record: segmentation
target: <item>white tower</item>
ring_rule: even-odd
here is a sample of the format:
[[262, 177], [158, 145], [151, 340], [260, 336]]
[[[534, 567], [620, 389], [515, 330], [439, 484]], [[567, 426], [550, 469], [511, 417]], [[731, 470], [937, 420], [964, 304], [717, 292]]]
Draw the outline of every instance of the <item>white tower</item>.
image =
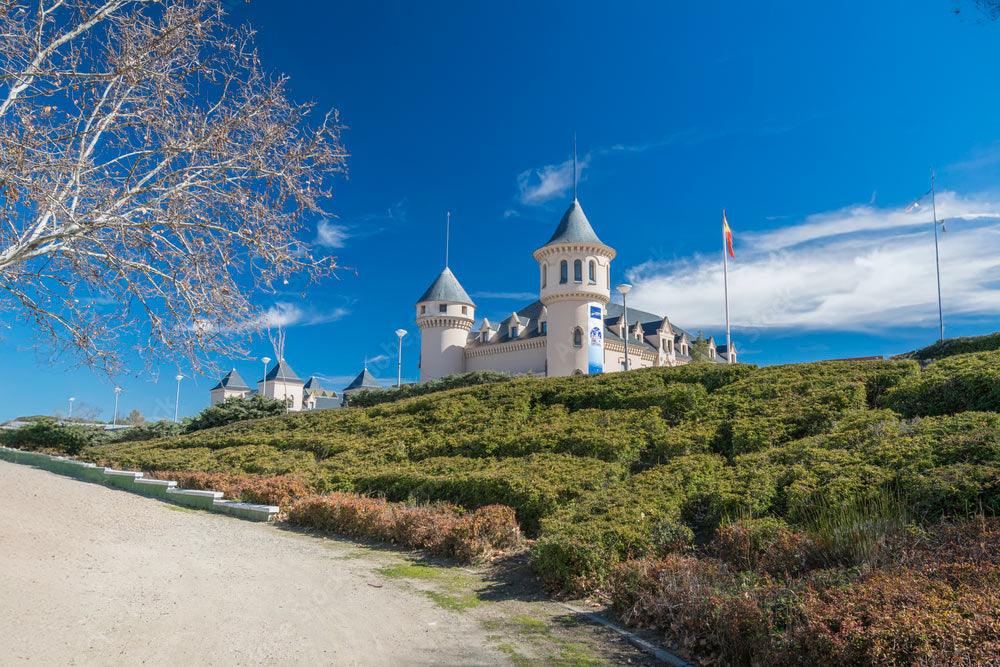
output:
[[463, 372], [465, 368], [465, 352], [470, 330], [475, 320], [475, 305], [447, 265], [438, 277], [419, 299], [416, 305], [416, 322], [421, 331], [420, 380], [424, 381]]
[[610, 300], [610, 263], [617, 253], [598, 238], [575, 196], [573, 201], [563, 216], [555, 232], [548, 242], [532, 254], [540, 266], [540, 300], [547, 310], [546, 370], [549, 377], [604, 372], [604, 308]]

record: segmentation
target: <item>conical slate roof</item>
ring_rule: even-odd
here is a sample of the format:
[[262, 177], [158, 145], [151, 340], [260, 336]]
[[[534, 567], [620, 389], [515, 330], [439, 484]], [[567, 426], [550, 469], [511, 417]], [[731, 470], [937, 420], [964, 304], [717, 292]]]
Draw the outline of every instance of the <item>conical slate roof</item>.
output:
[[316, 376], [312, 376], [304, 383], [304, 389], [309, 390], [318, 391], [323, 389], [319, 380]]
[[266, 381], [278, 380], [283, 381], [302, 382], [295, 372], [285, 360], [281, 359], [275, 366], [270, 369], [265, 377]]
[[366, 366], [360, 374], [356, 376], [348, 386], [344, 388], [344, 391], [363, 388], [381, 388], [381, 386], [373, 375], [368, 370]]
[[418, 302], [431, 301], [442, 301], [457, 302], [471, 305], [475, 305], [450, 269], [446, 266], [438, 277], [418, 300]]
[[243, 390], [249, 390], [249, 388], [244, 380], [234, 368], [224, 376], [222, 378], [218, 384], [212, 388], [213, 391], [218, 389]]
[[588, 243], [605, 245], [598, 237], [593, 229], [577, 199], [575, 198], [564, 214], [553, 235], [545, 245], [549, 245], [561, 243]]

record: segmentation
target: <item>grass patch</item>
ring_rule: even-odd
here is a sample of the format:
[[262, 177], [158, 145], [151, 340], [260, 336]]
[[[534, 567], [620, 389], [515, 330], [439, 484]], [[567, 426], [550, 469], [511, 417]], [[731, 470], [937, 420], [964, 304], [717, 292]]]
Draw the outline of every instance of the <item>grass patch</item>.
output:
[[201, 510], [195, 508], [187, 507], [171, 504], [164, 504], [165, 508], [171, 511], [179, 512], [192, 513], [200, 512]]
[[423, 591], [423, 593], [433, 601], [438, 606], [446, 610], [459, 612], [476, 607], [481, 604], [482, 600], [474, 593], [464, 593], [456, 594], [439, 591]]

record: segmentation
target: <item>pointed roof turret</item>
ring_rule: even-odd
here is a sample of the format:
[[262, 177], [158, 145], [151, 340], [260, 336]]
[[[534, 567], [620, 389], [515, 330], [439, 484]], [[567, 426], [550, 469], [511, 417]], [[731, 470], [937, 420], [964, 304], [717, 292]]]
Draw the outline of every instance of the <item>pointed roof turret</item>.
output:
[[236, 370], [234, 367], [233, 369], [223, 376], [217, 385], [212, 388], [212, 391], [219, 389], [240, 390], [250, 390], [246, 383]]
[[288, 363], [282, 357], [268, 372], [265, 377], [265, 381], [272, 381], [277, 380], [285, 382], [297, 382], [302, 383], [302, 381]]
[[450, 269], [451, 268], [445, 267], [442, 272], [418, 300], [418, 302], [431, 301], [441, 301], [456, 302], [471, 305], [475, 305], [469, 296]]
[[324, 390], [318, 378], [314, 375], [315, 376], [310, 376], [308, 380], [304, 383], [304, 389], [308, 390], [319, 391]]
[[578, 200], [574, 199], [562, 217], [554, 233], [545, 246], [562, 243], [587, 243], [601, 245], [606, 245], [600, 240], [586, 216]]
[[364, 388], [382, 388], [376, 378], [368, 371], [367, 367], [365, 367], [362, 372], [358, 374], [344, 390], [345, 391]]

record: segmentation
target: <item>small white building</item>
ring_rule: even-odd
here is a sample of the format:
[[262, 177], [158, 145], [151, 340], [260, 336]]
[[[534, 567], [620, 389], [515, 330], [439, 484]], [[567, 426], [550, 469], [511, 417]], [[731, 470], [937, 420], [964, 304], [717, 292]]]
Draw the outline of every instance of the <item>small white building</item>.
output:
[[252, 391], [234, 367], [211, 389], [211, 405], [215, 405], [223, 402], [231, 398], [245, 398], [254, 392]]
[[[692, 360], [693, 337], [661, 315], [628, 308], [626, 325], [622, 305], [611, 302], [611, 263], [617, 252], [600, 240], [575, 197], [549, 240], [532, 253], [539, 266], [539, 299], [495, 323], [484, 317], [476, 330], [476, 306], [447, 265], [416, 303], [416, 322], [421, 332], [420, 379], [424, 381], [467, 371], [493, 370], [516, 374], [563, 376], [625, 370], [626, 340], [628, 349], [628, 368], [684, 365]], [[708, 360], [723, 363], [736, 361], [736, 350], [715, 345], [714, 339], [708, 339]]]
[[337, 392], [323, 388], [317, 377], [313, 376], [303, 383], [285, 359], [281, 359], [278, 363], [268, 370], [264, 378], [257, 382], [257, 390], [251, 389], [235, 369], [226, 374], [211, 390], [211, 405], [216, 405], [232, 398], [245, 398], [257, 394], [270, 398], [285, 401], [290, 411], [313, 410], [320, 410], [340, 407], [341, 401]]

